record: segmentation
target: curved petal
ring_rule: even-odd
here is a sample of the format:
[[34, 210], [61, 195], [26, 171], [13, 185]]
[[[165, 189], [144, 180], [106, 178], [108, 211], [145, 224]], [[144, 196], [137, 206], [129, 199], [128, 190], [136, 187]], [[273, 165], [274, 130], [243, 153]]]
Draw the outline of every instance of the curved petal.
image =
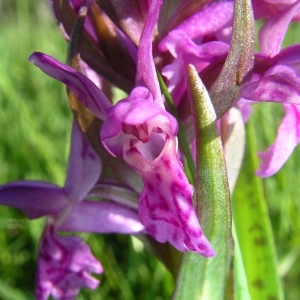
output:
[[[252, 0], [252, 4], [255, 18], [255, 20], [262, 19], [267, 19], [273, 16], [279, 12], [289, 7], [299, 0]], [[293, 21], [295, 21], [299, 22], [300, 18], [300, 12], [296, 13], [293, 19]]]
[[85, 106], [96, 116], [103, 121], [106, 117], [106, 112], [112, 105], [106, 97], [98, 87], [90, 80], [86, 76], [72, 68], [43, 53], [35, 52], [29, 58], [29, 60], [42, 70], [45, 73], [51, 77], [56, 79], [62, 82], [67, 85], [81, 102]]
[[268, 54], [270, 56], [274, 56], [280, 51], [281, 45], [288, 27], [295, 14], [299, 11], [300, 7], [300, 1], [296, 1], [295, 4], [281, 11], [266, 21], [260, 30], [258, 35], [261, 52]]
[[290, 67], [299, 73], [300, 73], [300, 45], [298, 44], [287, 47], [287, 48], [284, 49], [277, 55], [273, 58], [276, 64], [289, 66]]
[[256, 172], [257, 175], [261, 177], [268, 177], [276, 173], [282, 166], [286, 161], [296, 147], [300, 140], [300, 107], [293, 105], [283, 105], [286, 113], [278, 130], [276, 140], [274, 144], [268, 148], [267, 152], [260, 152], [259, 155], [262, 160], [259, 168]]
[[53, 215], [61, 211], [69, 202], [68, 198], [63, 189], [53, 184], [48, 183], [44, 182], [34, 181], [21, 181], [17, 182], [13, 182], [0, 187], [0, 205], [4, 205], [13, 207], [20, 210], [25, 213], [28, 217], [32, 219], [41, 217], [47, 215]]
[[183, 22], [175, 28], [182, 30], [187, 33], [190, 38], [194, 39], [198, 39], [203, 36], [211, 34], [225, 27], [228, 27], [232, 25], [233, 17], [233, 1], [222, 1], [220, 2], [214, 3], [202, 9], [198, 12], [194, 14]]
[[173, 100], [177, 104], [181, 98], [186, 93], [187, 85], [187, 80], [185, 75], [186, 71], [186, 66], [189, 64], [193, 64], [199, 73], [210, 64], [219, 61], [225, 61], [227, 55], [229, 50], [229, 45], [218, 41], [207, 42], [200, 45], [195, 44], [184, 30], [173, 30], [159, 45], [159, 50], [163, 52], [169, 51], [175, 59], [168, 65], [163, 68], [162, 74], [168, 78], [168, 88], [171, 93]]
[[265, 74], [260, 80], [246, 84], [241, 88], [240, 93], [241, 97], [254, 101], [278, 102], [283, 104], [286, 103], [296, 104], [300, 104], [300, 77], [298, 73], [291, 68], [287, 66], [283, 65], [276, 65], [268, 70]]
[[66, 180], [65, 185], [65, 190], [69, 197], [73, 201], [77, 202], [82, 201], [87, 194], [96, 183], [100, 175], [101, 168], [101, 164], [98, 155], [94, 150], [81, 132], [75, 120], [73, 123], [71, 143], [68, 171]]
[[90, 232], [99, 233], [111, 233], [134, 234], [144, 232], [144, 227], [141, 223], [136, 212], [123, 206], [113, 203], [90, 201], [84, 201], [79, 204], [74, 205], [69, 215], [59, 227], [60, 231]]

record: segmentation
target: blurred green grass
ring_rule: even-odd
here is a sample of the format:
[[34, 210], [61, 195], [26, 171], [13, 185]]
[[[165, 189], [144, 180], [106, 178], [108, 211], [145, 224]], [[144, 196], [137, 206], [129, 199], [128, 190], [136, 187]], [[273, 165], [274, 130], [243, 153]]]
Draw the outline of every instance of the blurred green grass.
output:
[[[52, 17], [46, 0], [24, 1], [0, 1], [0, 47], [2, 72], [0, 78], [0, 164], [0, 184], [15, 180], [36, 179], [48, 181], [61, 185], [64, 181], [68, 153], [71, 118], [64, 87], [59, 83], [46, 76], [38, 69], [28, 62], [28, 56], [35, 51], [45, 52], [62, 61], [65, 61], [66, 45]], [[93, 235], [83, 235], [90, 245], [94, 253], [104, 266], [105, 274], [98, 276], [102, 282], [97, 291], [83, 291], [77, 299], [168, 299], [173, 287], [171, 276], [159, 262], [143, 249], [139, 242], [126, 236], [114, 235], [105, 236]], [[300, 290], [299, 286], [300, 268], [300, 148], [298, 147], [283, 168], [274, 176], [264, 180], [264, 190], [268, 205], [275, 237], [279, 263], [279, 269], [283, 281], [286, 299], [300, 299]], [[44, 220], [28, 221], [22, 213], [6, 207], [0, 207], [0, 299], [6, 300], [11, 299], [21, 300], [33, 299], [33, 291], [37, 248]], [[258, 126], [256, 130], [260, 150], [264, 150], [273, 142], [282, 114], [280, 106], [275, 104], [264, 104], [255, 106], [253, 116]], [[285, 40], [285, 44], [300, 42], [299, 26], [294, 25], [290, 34]]]

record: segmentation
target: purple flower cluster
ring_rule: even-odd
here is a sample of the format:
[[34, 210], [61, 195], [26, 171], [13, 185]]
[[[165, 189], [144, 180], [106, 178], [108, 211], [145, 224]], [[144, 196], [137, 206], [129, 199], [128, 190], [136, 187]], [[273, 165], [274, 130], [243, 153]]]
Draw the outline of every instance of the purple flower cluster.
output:
[[[64, 83], [76, 98], [101, 125], [97, 135], [100, 147], [96, 148], [76, 117], [73, 125], [69, 165], [64, 188], [48, 183], [35, 181], [29, 182], [24, 181], [9, 183], [0, 187], [0, 204], [20, 209], [30, 218], [47, 217], [47, 224], [41, 240], [38, 263], [36, 294], [38, 299], [46, 299], [51, 295], [56, 299], [74, 299], [81, 287], [96, 288], [99, 282], [89, 274], [103, 272], [101, 265], [81, 239], [73, 236], [59, 236], [58, 232], [82, 232], [135, 234], [140, 233], [149, 234], [161, 243], [168, 242], [180, 251], [194, 251], [206, 257], [213, 257], [216, 253], [200, 227], [199, 218], [193, 204], [194, 188], [189, 182], [184, 171], [182, 154], [178, 148], [177, 121], [168, 110], [157, 79], [156, 69], [162, 74], [175, 104], [181, 123], [191, 124], [191, 108], [188, 100], [187, 65], [193, 64], [209, 92], [213, 93], [216, 80], [226, 66], [226, 62], [235, 47], [243, 47], [232, 40], [234, 9], [234, 1], [197, 1], [187, 0], [177, 1], [145, 0], [109, 1], [51, 0], [51, 6], [66, 39], [72, 39], [72, 31], [82, 7], [88, 8], [83, 27], [77, 47], [85, 74], [42, 53], [33, 53], [29, 59], [46, 74]], [[254, 19], [265, 19], [259, 33], [260, 51], [247, 57], [240, 63], [246, 71], [241, 78], [236, 78], [239, 92], [231, 99], [214, 103], [217, 115], [227, 121], [229, 109], [237, 106], [245, 121], [249, 117], [252, 103], [265, 102], [278, 102], [282, 104], [286, 114], [279, 128], [276, 141], [266, 152], [260, 154], [263, 161], [257, 173], [260, 177], [270, 176], [279, 170], [300, 140], [299, 120], [300, 88], [299, 65], [300, 59], [299, 44], [280, 50], [283, 39], [290, 22], [300, 20], [300, 1], [260, 1], [252, 0]], [[127, 97], [114, 104], [103, 92], [109, 81], [109, 87], [117, 87], [128, 93]], [[186, 133], [193, 151], [195, 135], [186, 125]], [[89, 200], [95, 195], [108, 201]], [[254, 53], [250, 43], [245, 53]], [[122, 198], [117, 192], [122, 189]]]

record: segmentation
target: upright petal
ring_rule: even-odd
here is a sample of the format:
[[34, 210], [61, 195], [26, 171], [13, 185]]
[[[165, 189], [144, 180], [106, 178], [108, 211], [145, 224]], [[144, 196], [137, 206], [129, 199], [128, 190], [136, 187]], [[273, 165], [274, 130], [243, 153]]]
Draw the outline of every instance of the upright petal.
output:
[[73, 123], [71, 143], [68, 171], [66, 180], [65, 185], [65, 190], [68, 195], [72, 201], [77, 202], [82, 201], [87, 194], [96, 183], [100, 175], [101, 169], [101, 164], [98, 155], [89, 143], [81, 132], [75, 120]]
[[289, 7], [279, 12], [275, 15], [266, 21], [259, 31], [259, 40], [261, 52], [270, 55], [268, 56], [273, 56], [277, 54], [280, 50], [282, 42], [289, 24], [294, 16], [300, 8], [300, 1], [298, 1]]
[[153, 59], [152, 48], [152, 41], [153, 31], [156, 24], [158, 20], [159, 12], [162, 2], [162, 0], [151, 0], [149, 10], [145, 24], [142, 32], [138, 49], [138, 61], [137, 66], [136, 85], [139, 86], [139, 85], [147, 87], [153, 95], [154, 100], [158, 105], [163, 106], [160, 95], [161, 95], [160, 89], [156, 73]]

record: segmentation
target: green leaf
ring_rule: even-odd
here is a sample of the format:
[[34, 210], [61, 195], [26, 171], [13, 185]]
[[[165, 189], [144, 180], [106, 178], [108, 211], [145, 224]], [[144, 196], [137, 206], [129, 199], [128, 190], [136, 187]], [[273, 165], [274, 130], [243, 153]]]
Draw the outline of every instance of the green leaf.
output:
[[208, 259], [201, 256], [195, 253], [185, 253], [183, 259], [177, 280], [176, 289], [174, 293], [174, 299], [223, 299], [224, 297], [231, 259], [232, 246], [231, 229], [230, 196], [221, 139], [218, 132], [216, 120], [216, 115], [208, 94], [194, 67], [190, 65], [188, 68], [188, 78], [189, 94], [192, 101], [191, 105], [195, 124], [197, 154], [196, 163], [197, 168], [196, 175], [196, 196], [197, 210], [199, 214], [202, 228], [205, 234], [211, 242], [217, 253], [215, 257]]
[[234, 247], [234, 256], [233, 260], [234, 274], [234, 299], [237, 300], [251, 300], [251, 297], [249, 292], [245, 270], [243, 262], [243, 259], [240, 247], [238, 242], [237, 241], [237, 236], [234, 221], [233, 223], [233, 237], [235, 242]]
[[241, 172], [233, 196], [232, 202], [233, 218], [236, 230], [236, 234], [237, 238], [234, 242], [240, 247], [242, 255], [242, 260], [247, 278], [248, 288], [252, 299], [268, 300], [271, 299], [283, 299], [279, 278], [277, 273], [276, 256], [273, 237], [267, 208], [263, 193], [262, 180], [254, 175], [254, 170], [257, 169], [258, 162], [256, 146], [256, 140], [252, 122], [250, 121], [247, 126], [247, 144], [245, 158]]

